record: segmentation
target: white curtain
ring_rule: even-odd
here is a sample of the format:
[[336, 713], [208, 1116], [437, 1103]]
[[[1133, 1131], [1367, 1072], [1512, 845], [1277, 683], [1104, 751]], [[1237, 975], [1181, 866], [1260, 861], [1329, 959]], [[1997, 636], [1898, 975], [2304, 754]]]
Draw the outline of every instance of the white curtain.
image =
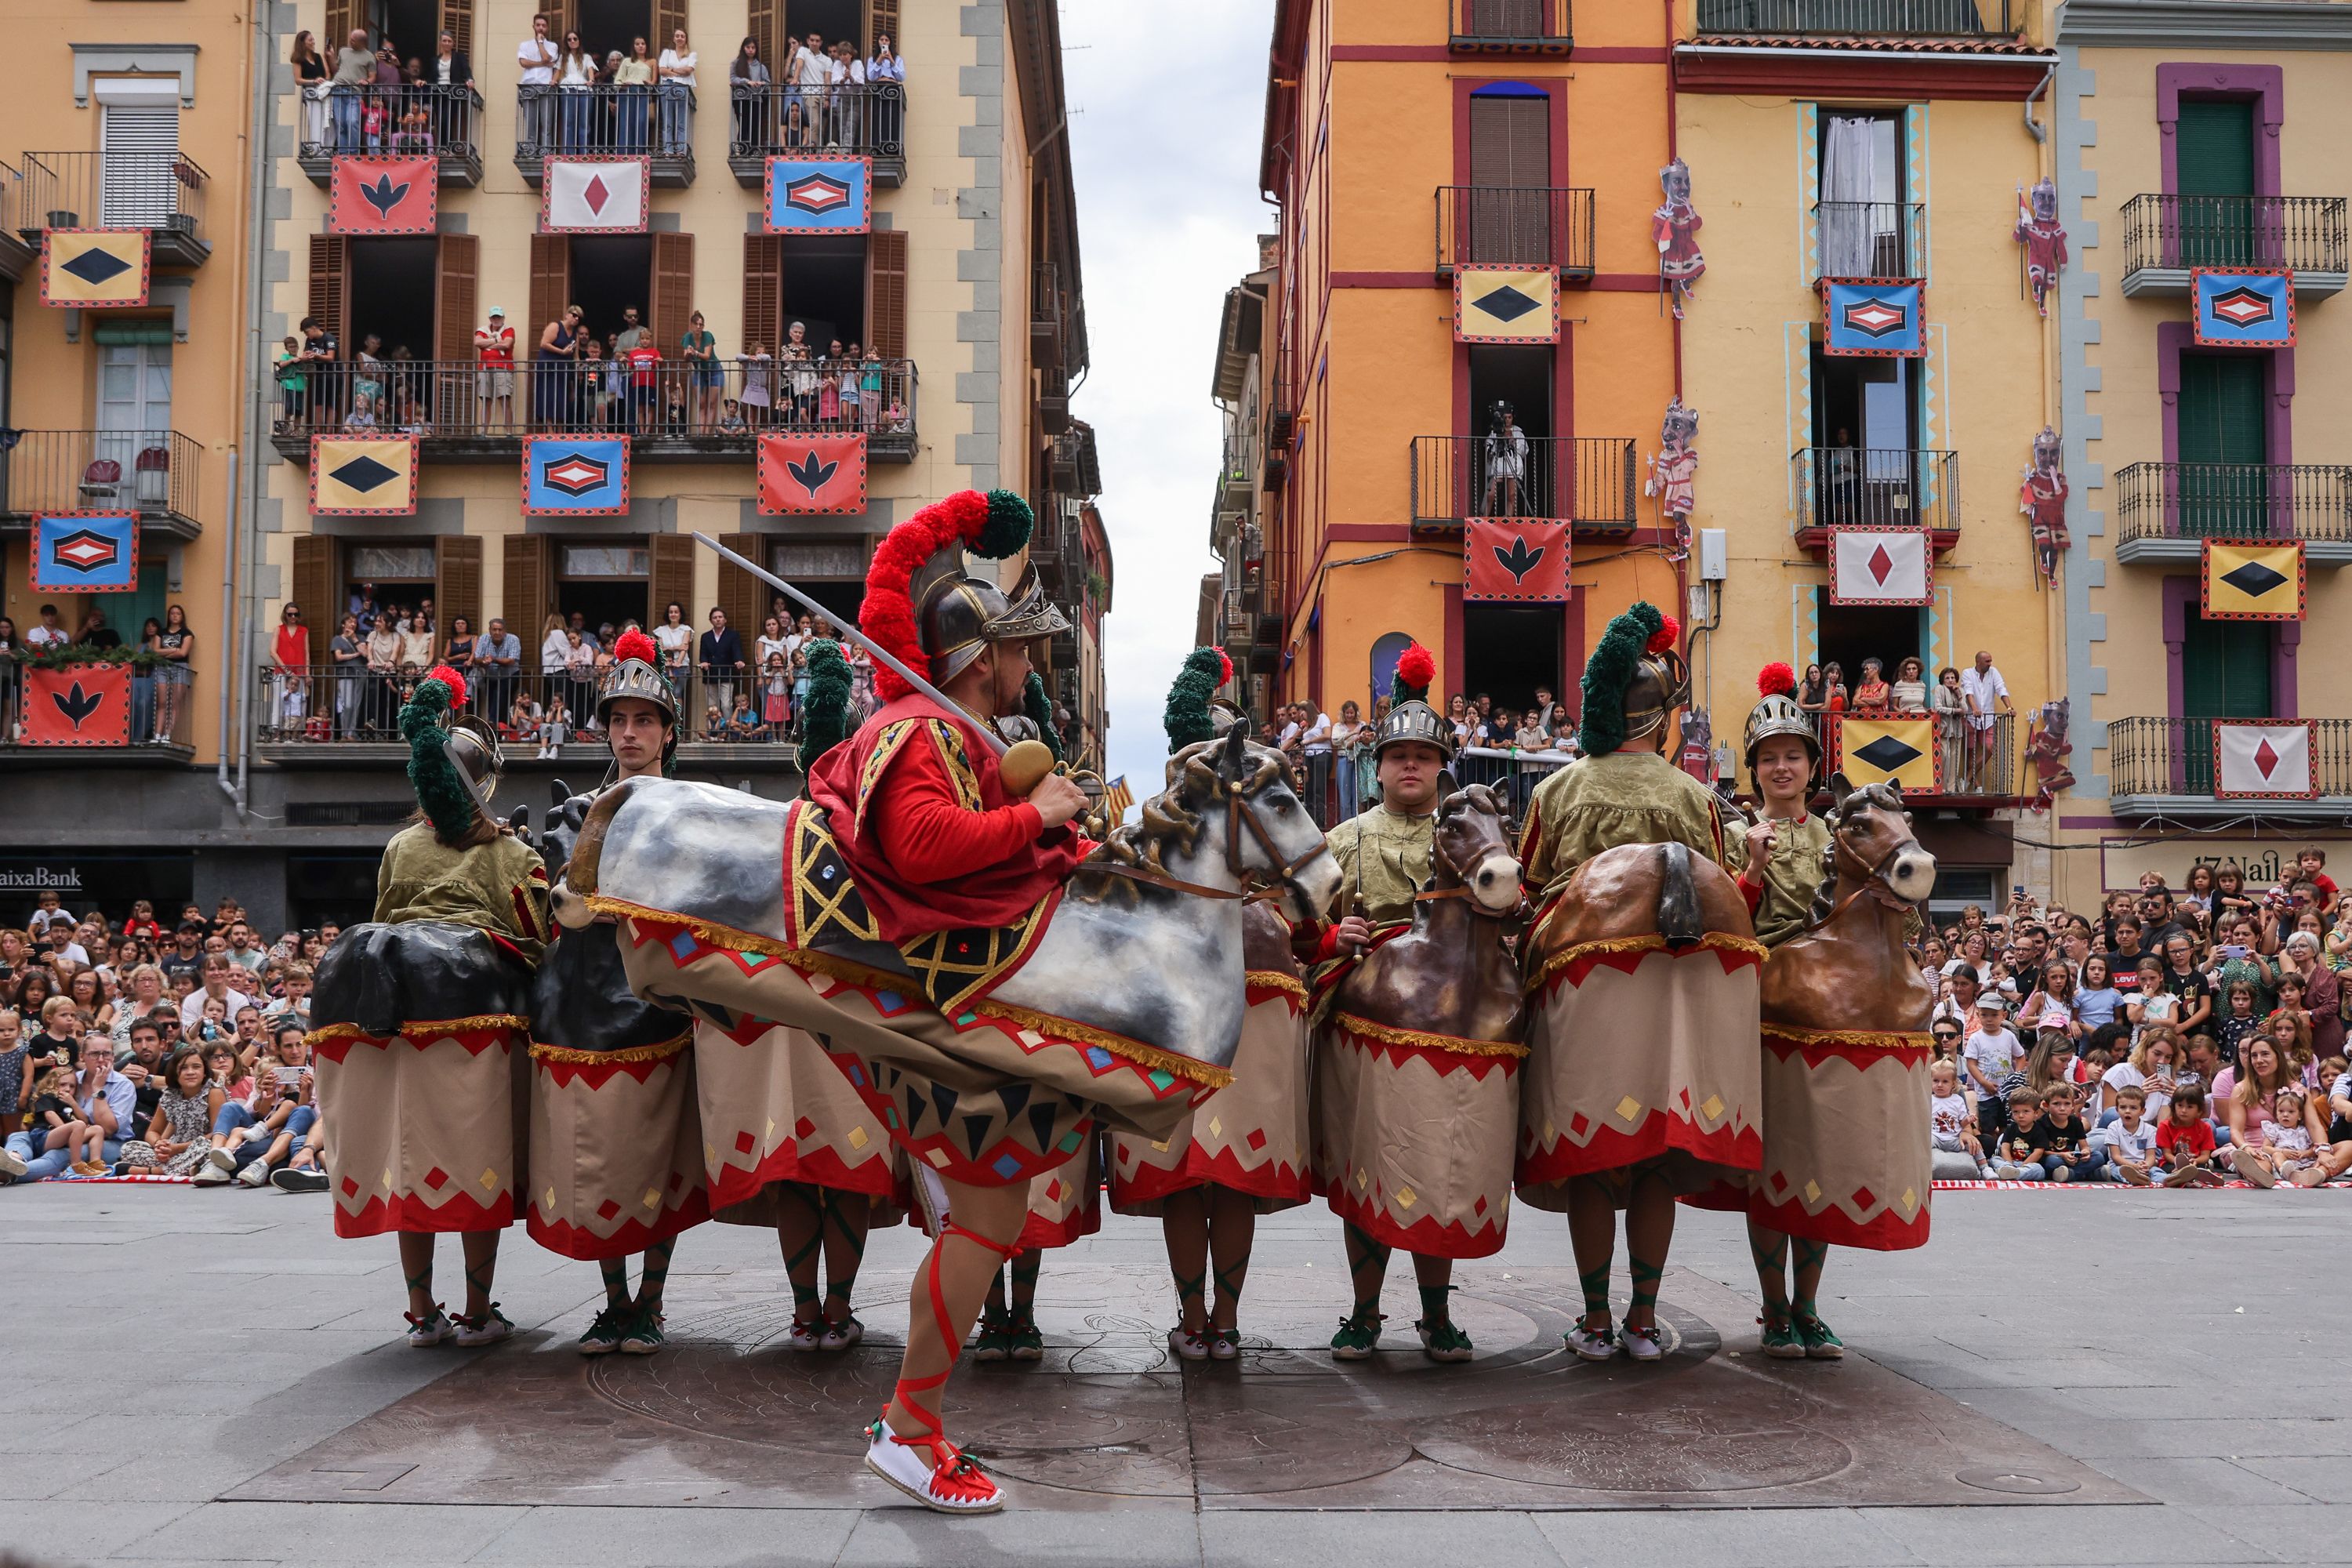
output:
[[1821, 216], [1819, 230], [1822, 275], [1843, 277], [1874, 276], [1874, 233], [1880, 226], [1867, 204], [1874, 200], [1874, 121], [1871, 118], [1833, 116], [1829, 121], [1823, 142], [1820, 187]]

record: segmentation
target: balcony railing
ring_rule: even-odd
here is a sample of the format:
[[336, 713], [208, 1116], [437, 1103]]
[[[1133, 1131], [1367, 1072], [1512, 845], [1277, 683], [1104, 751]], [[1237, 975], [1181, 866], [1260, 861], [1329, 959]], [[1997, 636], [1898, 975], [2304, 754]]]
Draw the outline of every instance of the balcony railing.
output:
[[1486, 263], [1558, 267], [1564, 276], [1589, 279], [1594, 272], [1594, 192], [1591, 188], [1443, 186], [1436, 191], [1436, 272], [1448, 276], [1457, 263]]
[[1961, 523], [1956, 453], [1948, 451], [1842, 447], [1800, 448], [1791, 458], [1795, 531], [1801, 537], [1832, 526], [1927, 527], [1937, 535], [1937, 547], [1948, 548]]
[[2295, 274], [2298, 289], [2326, 293], [2343, 288], [2348, 255], [2347, 202], [2342, 196], [2198, 195], [2145, 194], [2134, 196], [2123, 208], [2126, 293], [2186, 292], [2189, 269], [2205, 267], [2248, 267], [2289, 270]]
[[[2021, 762], [2015, 712], [1997, 712], [1987, 715], [1938, 717], [1936, 731], [1937, 787], [1931, 790], [1908, 790], [1906, 797], [1990, 803], [2017, 797]], [[1840, 753], [1843, 725], [1853, 714], [1816, 714], [1816, 721], [1824, 742], [1824, 754]], [[1849, 683], [1856, 673], [1848, 671]]]
[[602, 83], [585, 87], [525, 85], [518, 87], [516, 164], [529, 184], [537, 187], [544, 157], [572, 154], [647, 155], [656, 185], [690, 186], [694, 177], [692, 130], [696, 99], [691, 89], [656, 89], [655, 86]]
[[895, 187], [904, 179], [905, 89], [898, 82], [845, 83], [824, 89], [805, 89], [782, 83], [730, 83], [731, 115], [729, 158], [740, 180], [748, 186], [759, 184], [764, 177], [765, 159], [773, 154], [818, 153], [864, 154], [873, 159], [876, 184]]
[[1030, 321], [1032, 357], [1041, 364], [1058, 366], [1062, 361], [1067, 331], [1069, 302], [1059, 281], [1058, 268], [1053, 262], [1037, 262], [1033, 268]]
[[2013, 36], [2011, 0], [1699, 0], [1697, 24], [1701, 35], [1842, 35], [1872, 37], [1988, 37]]
[[2352, 796], [2352, 720], [2330, 719], [2316, 721], [2312, 763], [2320, 799], [2301, 801], [2216, 799], [2212, 730], [2215, 720], [2167, 717], [2125, 717], [2107, 721], [2109, 802], [2120, 804], [2137, 797], [2176, 797], [2162, 803], [2168, 812], [2194, 807], [2177, 797], [2202, 798], [2205, 812], [2235, 816], [2261, 814], [2343, 816], [2346, 797]]
[[24, 430], [11, 447], [0, 452], [0, 489], [7, 513], [18, 516], [72, 510], [134, 512], [148, 521], [172, 525], [191, 538], [201, 530], [206, 512], [202, 478], [202, 447], [176, 431]]
[[1484, 437], [1415, 437], [1410, 451], [1414, 527], [1461, 527], [1470, 517], [1511, 516], [1555, 519], [1601, 531], [1629, 531], [1637, 521], [1635, 454], [1633, 440], [1604, 437], [1528, 437], [1523, 474], [1514, 475], [1507, 452]]
[[[2135, 551], [2158, 558], [2194, 558], [2197, 542], [2205, 539], [2300, 539], [2311, 544], [2339, 546], [2338, 553], [2352, 553], [2352, 465], [2196, 464], [2145, 462], [2128, 465], [2116, 473], [2119, 552], [2128, 561]], [[2173, 553], [2148, 548], [2166, 541], [2179, 541], [2189, 548]]]
[[[383, 668], [362, 660], [350, 664], [284, 668], [269, 665], [257, 671], [257, 739], [264, 745], [309, 748], [405, 745], [397, 730], [397, 712], [425, 672], [412, 665]], [[593, 675], [550, 674], [535, 668], [507, 675], [478, 666], [468, 669], [468, 710], [496, 719], [509, 762], [551, 749], [554, 756], [605, 753], [594, 717], [596, 681]], [[671, 674], [680, 702], [680, 742], [789, 748], [797, 742], [801, 724], [796, 710], [771, 721], [768, 680], [690, 668]], [[526, 665], [537, 667], [537, 649], [525, 647]]]
[[1449, 47], [1457, 52], [1502, 53], [1567, 53], [1572, 45], [1570, 0], [1453, 0]]
[[22, 232], [36, 237], [41, 228], [142, 228], [152, 231], [155, 259], [165, 264], [199, 265], [211, 252], [203, 232], [207, 177], [204, 170], [184, 154], [170, 153], [27, 152], [16, 219]]
[[696, 365], [668, 359], [645, 373], [566, 361], [527, 362], [511, 371], [511, 396], [498, 395], [506, 382], [474, 361], [394, 361], [372, 366], [340, 361], [311, 369], [299, 390], [281, 385], [274, 440], [283, 456], [304, 458], [311, 434], [357, 429], [421, 434], [427, 455], [457, 460], [512, 458], [525, 434], [629, 434], [635, 458], [750, 458], [758, 435], [770, 431], [866, 433], [869, 461], [911, 461], [915, 454], [917, 376], [913, 361], [720, 361], [701, 383]]
[[[124, 746], [105, 749], [118, 753], [184, 750], [192, 746], [196, 671], [192, 662], [157, 662], [147, 668], [131, 667], [129, 716]], [[25, 734], [25, 672], [15, 661], [0, 658], [0, 747], [11, 750], [19, 759], [53, 755], [60, 761], [89, 758], [93, 749], [84, 744], [64, 747], [29, 744]], [[135, 635], [136, 627], [120, 627], [117, 632], [127, 638]]]
[[297, 161], [314, 182], [324, 184], [331, 178], [332, 159], [339, 154], [434, 155], [437, 158], [440, 184], [470, 186], [480, 183], [485, 132], [483, 100], [473, 89], [434, 85], [380, 87], [335, 86], [320, 97], [303, 96]]
[[1926, 275], [1927, 237], [1925, 203], [1824, 202], [1815, 203], [1815, 278], [1923, 279]]

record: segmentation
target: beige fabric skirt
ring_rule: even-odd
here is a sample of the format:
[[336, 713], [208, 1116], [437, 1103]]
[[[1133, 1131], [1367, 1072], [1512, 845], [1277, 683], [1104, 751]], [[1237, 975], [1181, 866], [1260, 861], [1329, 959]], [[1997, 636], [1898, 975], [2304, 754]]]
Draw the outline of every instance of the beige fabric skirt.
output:
[[709, 1214], [696, 1100], [695, 1058], [684, 1029], [674, 1041], [611, 1053], [572, 1050], [541, 1042], [531, 1047], [530, 1172], [526, 1218], [532, 1239], [564, 1256], [592, 1260], [628, 1257], [704, 1221]]
[[1172, 1194], [1210, 1184], [1253, 1196], [1261, 1215], [1305, 1204], [1314, 1194], [1309, 1158], [1310, 1054], [1303, 984], [1288, 973], [1253, 973], [1248, 975], [1248, 1004], [1232, 1068], [1234, 1078], [1160, 1141], [1118, 1133], [1110, 1137], [1110, 1198], [1118, 1214], [1158, 1215]]
[[389, 1039], [369, 1037], [348, 1024], [312, 1031], [318, 1106], [329, 1130], [326, 1162], [338, 1236], [362, 1237], [392, 1232], [471, 1232], [501, 1229], [514, 1223], [520, 1205], [518, 1151], [529, 1134], [517, 1121], [529, 1096], [515, 1081], [528, 1058], [514, 1047], [528, 1037], [528, 1019], [499, 1015], [440, 1022], [412, 1022]]
[[1930, 1041], [1926, 1035], [1811, 1030], [1769, 1023], [1763, 1026], [1762, 1089], [1764, 1112], [1761, 1169], [1748, 1193], [1747, 1211], [1758, 1223], [1797, 1237], [1875, 1250], [1900, 1250], [1925, 1245], [1930, 1230], [1931, 1144], [1928, 1115]]

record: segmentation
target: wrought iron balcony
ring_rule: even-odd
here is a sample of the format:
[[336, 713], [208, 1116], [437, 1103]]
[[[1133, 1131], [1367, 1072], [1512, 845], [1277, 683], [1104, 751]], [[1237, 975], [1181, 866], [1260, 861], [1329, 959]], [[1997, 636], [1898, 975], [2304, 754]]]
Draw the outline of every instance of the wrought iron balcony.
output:
[[2315, 721], [2312, 758], [2313, 778], [2319, 791], [2317, 798], [2295, 800], [2217, 798], [2212, 720], [2169, 717], [2125, 717], [2106, 722], [2109, 810], [2117, 817], [2169, 817], [2242, 818], [2253, 816], [2311, 821], [2339, 820], [2352, 813], [2352, 720], [2326, 719]]
[[2194, 268], [2241, 267], [2290, 271], [2298, 293], [2318, 297], [2340, 291], [2347, 286], [2348, 260], [2347, 203], [2341, 196], [2197, 195], [2142, 194], [2125, 204], [2121, 216], [2125, 260], [2123, 289], [2127, 296], [2187, 294]]
[[1698, 0], [1697, 29], [1700, 35], [1767, 36], [1832, 36], [1880, 37], [1990, 38], [2014, 37], [2011, 0]]
[[1961, 522], [1956, 452], [1936, 450], [1817, 446], [1798, 450], [1791, 457], [1791, 501], [1794, 532], [1800, 543], [1810, 550], [1826, 548], [1828, 528], [1834, 526], [1926, 527], [1932, 531], [1935, 549], [1949, 549], [1957, 541]]
[[18, 228], [37, 247], [43, 228], [140, 228], [151, 231], [152, 260], [162, 266], [201, 266], [213, 248], [203, 234], [207, 174], [184, 153], [27, 153], [15, 216]]
[[[166, 661], [154, 655], [133, 660], [129, 670], [130, 705], [122, 744], [109, 746], [78, 740], [73, 745], [34, 744], [26, 735], [25, 693], [26, 671], [12, 661], [0, 661], [0, 751], [15, 768], [46, 763], [79, 769], [89, 764], [184, 764], [191, 754], [199, 677], [192, 661]], [[127, 645], [136, 637], [137, 627], [115, 627]]]
[[11, 447], [0, 451], [0, 490], [7, 518], [20, 521], [43, 513], [75, 510], [131, 512], [145, 525], [191, 539], [199, 535], [209, 509], [202, 481], [203, 447], [192, 438], [173, 431], [23, 430]]
[[[1906, 802], [1938, 805], [1990, 807], [2013, 805], [2021, 799], [2021, 752], [2017, 736], [2021, 716], [2013, 712], [1997, 712], [1971, 719], [1966, 715], [1938, 718], [1933, 742], [1937, 752], [1932, 763], [1936, 782], [1934, 788], [1905, 789]], [[1845, 721], [1864, 716], [1844, 713], [1822, 713], [1814, 716], [1827, 755], [1843, 756]], [[1914, 714], [1925, 715], [1928, 710], [1915, 710]]]
[[569, 154], [645, 155], [651, 159], [652, 184], [660, 187], [690, 187], [695, 177], [692, 130], [696, 100], [693, 91], [659, 91], [652, 85], [599, 83], [585, 87], [523, 85], [518, 88], [516, 166], [529, 186], [539, 188], [544, 158]]
[[905, 174], [906, 94], [898, 82], [842, 83], [822, 90], [808, 90], [782, 83], [730, 82], [730, 165], [741, 185], [756, 189], [763, 184], [768, 156], [801, 153], [863, 154], [872, 159], [876, 185], [898, 187]]
[[462, 86], [444, 88], [437, 85], [383, 87], [334, 86], [318, 99], [305, 95], [300, 103], [298, 163], [306, 174], [322, 187], [331, 182], [333, 159], [339, 154], [435, 155], [440, 185], [478, 187], [483, 175], [484, 104], [478, 91]]
[[396, 361], [367, 366], [342, 360], [313, 368], [298, 396], [281, 387], [272, 444], [289, 460], [306, 461], [311, 435], [353, 431], [419, 434], [426, 459], [456, 462], [517, 461], [525, 434], [629, 434], [632, 461], [752, 460], [759, 434], [771, 431], [866, 434], [869, 462], [907, 464], [915, 458], [917, 374], [911, 359], [878, 361], [879, 389], [853, 396], [840, 390], [845, 373], [867, 376], [864, 363], [738, 359], [720, 363], [716, 387], [698, 387], [693, 365], [669, 359], [652, 368], [647, 386], [626, 370], [617, 389], [610, 367], [563, 361], [528, 362], [514, 369], [511, 398], [499, 399], [489, 373], [475, 361]]
[[1558, 267], [1564, 278], [1590, 279], [1595, 270], [1594, 193], [1591, 188], [1443, 186], [1436, 189], [1436, 273], [1449, 277], [1457, 263], [1488, 263]]
[[1425, 436], [1413, 438], [1410, 451], [1413, 528], [1460, 529], [1470, 517], [1511, 516], [1567, 520], [1580, 531], [1628, 532], [1638, 523], [1635, 444], [1630, 439], [1601, 437], [1528, 437], [1523, 474], [1512, 476], [1506, 454], [1481, 437]]
[[1927, 210], [1924, 203], [1823, 202], [1814, 204], [1813, 268], [1814, 278], [1924, 279], [1927, 266]]
[[1572, 49], [1571, 0], [1451, 0], [1450, 49], [1458, 53], [1567, 55]]
[[2315, 565], [2352, 565], [2352, 465], [2195, 464], [2145, 462], [2129, 465], [2116, 472], [2118, 558], [2125, 563], [2195, 563], [2204, 539], [2295, 539], [2305, 541], [2306, 559]]
[[0, 283], [12, 284], [20, 281], [26, 271], [34, 266], [37, 254], [37, 228], [29, 230], [36, 241], [30, 244], [19, 233], [19, 213], [24, 208], [25, 181], [20, 170], [0, 162]]

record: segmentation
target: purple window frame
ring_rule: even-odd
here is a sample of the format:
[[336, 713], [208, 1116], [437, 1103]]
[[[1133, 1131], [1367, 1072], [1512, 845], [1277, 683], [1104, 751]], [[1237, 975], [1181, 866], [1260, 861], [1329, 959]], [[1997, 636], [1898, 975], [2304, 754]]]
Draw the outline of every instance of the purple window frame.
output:
[[2178, 194], [2179, 104], [2184, 98], [2252, 100], [2257, 105], [2258, 133], [2254, 147], [2257, 195], [2280, 195], [2280, 132], [2284, 120], [2284, 71], [2282, 66], [2170, 61], [2157, 67], [2157, 118], [2160, 139], [2164, 194]]
[[[2162, 631], [2166, 650], [2169, 714], [2176, 720], [2185, 720], [2185, 639], [2187, 621], [2200, 602], [2200, 582], [2196, 576], [2168, 575], [2162, 582]], [[2302, 623], [2298, 622], [2270, 622], [2273, 717], [2298, 717], [2298, 658]], [[2171, 746], [2172, 794], [2185, 794], [2188, 775], [2186, 752], [2189, 734], [2184, 722], [2174, 730]]]

